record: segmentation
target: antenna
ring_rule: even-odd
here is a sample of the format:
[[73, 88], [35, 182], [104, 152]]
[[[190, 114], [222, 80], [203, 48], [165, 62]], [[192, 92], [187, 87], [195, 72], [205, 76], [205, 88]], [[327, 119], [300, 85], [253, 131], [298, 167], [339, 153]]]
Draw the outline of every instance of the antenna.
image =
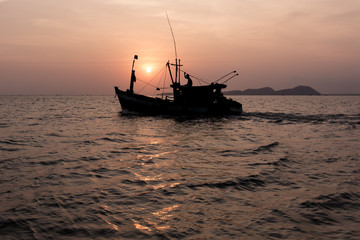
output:
[[177, 52], [175, 39], [171, 24], [168, 16], [167, 12], [165, 12], [167, 17], [168, 22], [171, 32], [174, 44], [175, 52], [175, 59], [177, 59]]

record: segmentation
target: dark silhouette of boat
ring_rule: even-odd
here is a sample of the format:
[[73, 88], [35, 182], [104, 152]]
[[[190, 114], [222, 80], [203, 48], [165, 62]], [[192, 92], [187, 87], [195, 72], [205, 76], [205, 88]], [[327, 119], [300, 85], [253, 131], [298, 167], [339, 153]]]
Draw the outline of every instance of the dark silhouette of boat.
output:
[[[118, 97], [120, 103], [123, 111], [127, 111], [153, 115], [213, 115], [242, 114], [242, 104], [224, 96], [221, 90], [227, 87], [225, 83], [232, 78], [238, 75], [235, 70], [232, 72], [215, 81], [210, 84], [202, 86], [193, 86], [192, 81], [189, 74], [183, 73], [188, 82], [184, 85], [181, 85], [180, 78], [181, 68], [180, 60], [176, 59], [174, 64], [172, 64], [168, 61], [166, 65], [172, 83], [170, 86], [173, 90], [173, 96], [153, 97], [138, 94], [134, 92], [134, 84], [136, 81], [134, 66], [135, 60], [139, 58], [135, 55], [133, 60], [130, 84], [130, 88], [125, 91], [121, 90], [117, 87], [115, 87], [115, 92]], [[219, 80], [228, 77], [228, 79], [222, 83], [218, 83]], [[172, 67], [175, 67], [175, 72], [173, 75]]]

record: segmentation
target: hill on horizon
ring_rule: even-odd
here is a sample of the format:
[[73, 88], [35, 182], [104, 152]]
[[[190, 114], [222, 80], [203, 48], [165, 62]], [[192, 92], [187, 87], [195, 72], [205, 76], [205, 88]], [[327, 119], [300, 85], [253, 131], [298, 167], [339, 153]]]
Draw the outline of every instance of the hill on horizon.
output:
[[299, 86], [289, 89], [284, 89], [276, 91], [273, 89], [269, 87], [260, 88], [256, 89], [247, 89], [243, 91], [239, 90], [227, 91], [224, 92], [224, 94], [231, 95], [321, 95], [321, 93], [320, 93], [314, 89], [308, 86]]

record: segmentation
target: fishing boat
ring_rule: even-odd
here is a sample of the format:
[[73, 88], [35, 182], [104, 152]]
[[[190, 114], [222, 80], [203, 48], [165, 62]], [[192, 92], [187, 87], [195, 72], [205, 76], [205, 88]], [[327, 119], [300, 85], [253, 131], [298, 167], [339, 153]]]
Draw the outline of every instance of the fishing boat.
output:
[[[239, 74], [234, 71], [225, 75], [219, 79], [206, 85], [198, 86], [193, 86], [191, 77], [194, 76], [182, 71], [181, 68], [180, 59], [175, 59], [175, 63], [172, 64], [168, 61], [165, 65], [171, 80], [170, 88], [172, 88], [172, 97], [166, 94], [159, 98], [159, 95], [152, 97], [140, 94], [134, 92], [134, 84], [136, 81], [134, 66], [135, 62], [139, 57], [135, 54], [133, 61], [130, 82], [130, 88], [124, 91], [115, 86], [115, 92], [118, 98], [123, 111], [154, 115], [223, 115], [242, 114], [242, 105], [236, 101], [224, 96], [222, 92], [227, 86], [225, 83]], [[186, 80], [187, 78], [187, 84], [181, 85], [181, 72], [183, 72]], [[221, 83], [218, 82], [222, 79], [226, 79]]]
[[[137, 54], [134, 57], [132, 67], [130, 82], [130, 88], [124, 91], [115, 86], [115, 92], [118, 97], [123, 111], [137, 112], [138, 113], [156, 115], [199, 115], [212, 114], [210, 115], [238, 114], [242, 114], [242, 105], [234, 100], [227, 98], [223, 95], [222, 90], [227, 87], [225, 83], [234, 77], [239, 75], [235, 71], [231, 72], [216, 80], [206, 85], [198, 86], [193, 86], [191, 77], [195, 77], [185, 72], [184, 71], [184, 76], [187, 80], [187, 84], [181, 86], [181, 67], [180, 60], [177, 56], [176, 42], [169, 18], [166, 12], [166, 14], [174, 43], [175, 57], [175, 63], [171, 65], [168, 60], [164, 69], [168, 71], [171, 81], [170, 87], [172, 88], [173, 92], [172, 96], [162, 94], [162, 97], [153, 97], [147, 96], [134, 92], [134, 84], [136, 81], [134, 66], [135, 62], [138, 58]], [[156, 90], [161, 90], [157, 86]], [[218, 82], [223, 79], [222, 83]]]

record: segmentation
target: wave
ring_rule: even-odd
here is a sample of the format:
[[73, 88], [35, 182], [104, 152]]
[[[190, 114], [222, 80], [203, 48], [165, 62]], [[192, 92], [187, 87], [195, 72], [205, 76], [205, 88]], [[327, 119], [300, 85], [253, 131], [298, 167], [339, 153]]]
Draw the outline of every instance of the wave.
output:
[[271, 147], [272, 148], [279, 145], [279, 142], [273, 142], [273, 143], [263, 146], [261, 146], [258, 148], [253, 151], [255, 152], [270, 151], [271, 151]]
[[299, 123], [297, 122], [306, 123], [323, 123], [323, 122], [339, 124], [353, 124], [357, 125], [360, 124], [360, 114], [356, 115], [336, 114], [318, 114], [310, 115], [292, 114], [286, 113], [264, 112], [244, 112], [241, 118], [247, 118], [251, 119], [255, 118], [268, 120], [273, 123]]
[[0, 140], [0, 144], [14, 145], [19, 146], [25, 146], [27, 145], [25, 141], [26, 140], [14, 140], [11, 139], [7, 140]]
[[56, 159], [58, 160], [53, 160], [41, 161], [37, 163], [44, 166], [55, 165], [60, 164], [65, 162], [67, 160], [61, 159]]
[[254, 149], [240, 150], [233, 150], [233, 149], [218, 151], [217, 153], [221, 155], [221, 156], [230, 157], [244, 157], [249, 155], [258, 154], [264, 152], [272, 152], [272, 148], [273, 148], [279, 145], [279, 142], [274, 142], [272, 143], [267, 145], [259, 146], [258, 148]]
[[339, 193], [326, 195], [322, 195], [318, 197], [313, 200], [304, 202], [299, 205], [303, 208], [320, 209], [326, 209], [330, 210], [339, 209], [344, 209], [349, 210], [360, 209], [360, 194], [349, 192], [342, 192], [344, 193]]
[[[9, 219], [1, 219], [0, 222], [1, 235], [2, 239], [35, 239], [36, 234], [34, 230], [32, 228], [29, 222], [29, 220], [33, 220], [31, 219], [13, 219], [15, 220]], [[16, 238], [14, 237], [14, 233], [16, 233]], [[31, 237], [29, 236], [33, 236], [33, 238]]]
[[59, 137], [63, 138], [67, 136], [56, 133], [47, 133], [49, 134], [45, 134], [45, 136], [52, 137]]
[[25, 150], [22, 148], [6, 148], [0, 147], [0, 151], [13, 152], [20, 151], [21, 150]]
[[[270, 224], [275, 224], [280, 222], [282, 223], [287, 222], [285, 223], [291, 222], [297, 224], [299, 224], [299, 221], [291, 216], [291, 215], [286, 214], [285, 212], [278, 209], [269, 209], [269, 212], [262, 217], [256, 220], [256, 223], [261, 225]], [[283, 238], [280, 233], [277, 236], [273, 235], [275, 233], [271, 233], [272, 236], [279, 238]], [[294, 228], [296, 229], [292, 229], [292, 230], [297, 232], [302, 231], [298, 228]]]
[[143, 180], [134, 180], [126, 179], [121, 182], [125, 184], [131, 184], [129, 185], [133, 184], [135, 185], [142, 186], [147, 185], [147, 182]]
[[104, 137], [98, 140], [102, 141], [111, 142], [120, 143], [129, 142], [128, 140], [124, 139], [112, 138]]
[[212, 188], [222, 188], [220, 189], [231, 187], [240, 190], [245, 190], [254, 191], [257, 187], [261, 187], [265, 186], [265, 182], [259, 179], [257, 175], [253, 175], [246, 178], [238, 178], [234, 180], [230, 180], [218, 182], [209, 183], [193, 184], [186, 184], [186, 187], [193, 189], [205, 187]]
[[285, 166], [285, 168], [290, 161], [288, 158], [284, 157], [285, 158], [281, 158], [278, 160], [273, 162], [257, 163], [251, 163], [247, 165], [252, 166], [268, 165], [280, 167], [278, 166]]
[[8, 128], [10, 125], [6, 123], [0, 123], [0, 128]]
[[[27, 146], [26, 142], [23, 140], [18, 140], [7, 139], [3, 140], [0, 140], [0, 151], [9, 152], [15, 152], [23, 150], [25, 150], [25, 148], [21, 148], [21, 146]], [[2, 145], [4, 146], [1, 146]]]

